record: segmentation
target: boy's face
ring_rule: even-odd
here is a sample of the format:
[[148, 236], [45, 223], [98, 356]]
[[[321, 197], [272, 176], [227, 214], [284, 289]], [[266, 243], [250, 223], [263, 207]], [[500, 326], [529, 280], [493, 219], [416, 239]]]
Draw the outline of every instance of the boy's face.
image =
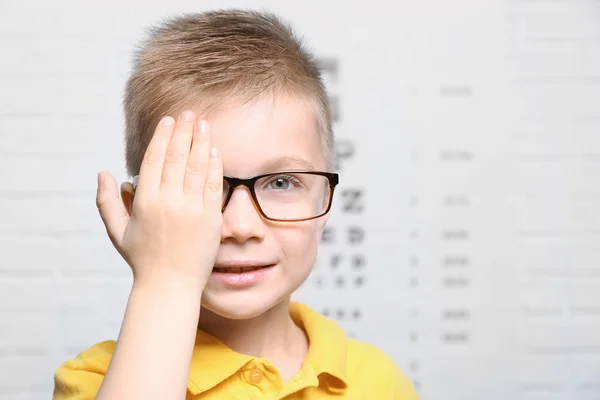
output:
[[[213, 274], [203, 293], [202, 306], [219, 315], [235, 319], [256, 317], [266, 311], [295, 291], [307, 278], [315, 262], [318, 244], [327, 216], [301, 222], [275, 222], [263, 218], [254, 205], [249, 190], [239, 186], [234, 192], [223, 214], [222, 238], [217, 257], [217, 264], [223, 263], [251, 261], [276, 265], [268, 270], [257, 280], [248, 285], [239, 286], [231, 285]], [[307, 170], [326, 171], [326, 166], [314, 112], [308, 103], [289, 96], [270, 96], [241, 106], [233, 104], [227, 107], [222, 107], [208, 116], [213, 143], [221, 153], [225, 175], [242, 178], [283, 170]]]

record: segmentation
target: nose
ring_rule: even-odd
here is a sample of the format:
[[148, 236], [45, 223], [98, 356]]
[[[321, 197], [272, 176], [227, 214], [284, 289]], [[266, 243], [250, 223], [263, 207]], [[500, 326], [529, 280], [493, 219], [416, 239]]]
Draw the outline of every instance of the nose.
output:
[[249, 189], [240, 185], [234, 190], [227, 206], [223, 212], [223, 225], [221, 242], [232, 240], [242, 243], [252, 239], [260, 241], [264, 238], [266, 228], [262, 217], [256, 207], [252, 199]]

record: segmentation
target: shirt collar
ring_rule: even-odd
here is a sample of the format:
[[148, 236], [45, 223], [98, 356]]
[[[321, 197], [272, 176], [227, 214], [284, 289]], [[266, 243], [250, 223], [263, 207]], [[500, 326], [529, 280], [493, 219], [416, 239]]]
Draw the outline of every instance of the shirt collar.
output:
[[309, 339], [309, 350], [305, 361], [311, 366], [317, 378], [326, 373], [330, 379], [327, 379], [328, 385], [332, 390], [344, 390], [348, 387], [347, 368], [347, 362], [348, 340], [346, 335], [342, 328], [334, 321], [325, 317], [306, 305], [299, 303], [291, 303], [290, 308], [290, 315], [297, 325], [304, 329]]
[[[332, 320], [323, 316], [304, 304], [293, 302], [290, 305], [290, 314], [295, 323], [306, 332], [309, 340], [309, 350], [304, 364], [308, 366], [317, 378], [326, 373], [329, 389], [335, 391], [344, 391], [348, 385], [346, 366], [347, 362], [347, 336], [341, 327]], [[209, 390], [233, 375], [254, 358], [234, 351], [229, 348], [222, 342], [213, 336], [201, 330], [198, 330], [190, 366], [190, 372], [188, 382], [188, 390], [194, 395]]]
[[188, 383], [188, 390], [195, 395], [208, 390], [212, 388], [233, 375], [254, 357], [235, 352], [215, 337], [201, 330], [198, 330], [194, 348], [192, 355]]

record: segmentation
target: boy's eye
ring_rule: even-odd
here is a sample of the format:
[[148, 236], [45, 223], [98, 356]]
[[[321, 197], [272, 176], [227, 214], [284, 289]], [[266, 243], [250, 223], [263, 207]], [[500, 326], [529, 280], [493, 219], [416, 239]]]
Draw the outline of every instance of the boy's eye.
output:
[[274, 179], [271, 183], [270, 181], [270, 186], [275, 189], [286, 189], [289, 187], [290, 183], [289, 181], [283, 178], [279, 178], [275, 180]]
[[284, 176], [280, 176], [274, 177], [267, 182], [263, 187], [263, 189], [272, 190], [288, 190], [292, 186], [301, 186], [301, 182], [296, 178], [292, 176], [286, 175]]

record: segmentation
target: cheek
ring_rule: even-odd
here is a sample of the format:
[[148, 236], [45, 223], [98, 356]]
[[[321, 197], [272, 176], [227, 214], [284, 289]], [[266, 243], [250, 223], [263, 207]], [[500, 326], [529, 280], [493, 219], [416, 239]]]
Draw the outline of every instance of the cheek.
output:
[[306, 223], [279, 232], [278, 239], [280, 247], [284, 255], [286, 264], [290, 264], [295, 270], [299, 271], [308, 269], [312, 269], [315, 261], [320, 238], [320, 225], [312, 221], [307, 221]]

